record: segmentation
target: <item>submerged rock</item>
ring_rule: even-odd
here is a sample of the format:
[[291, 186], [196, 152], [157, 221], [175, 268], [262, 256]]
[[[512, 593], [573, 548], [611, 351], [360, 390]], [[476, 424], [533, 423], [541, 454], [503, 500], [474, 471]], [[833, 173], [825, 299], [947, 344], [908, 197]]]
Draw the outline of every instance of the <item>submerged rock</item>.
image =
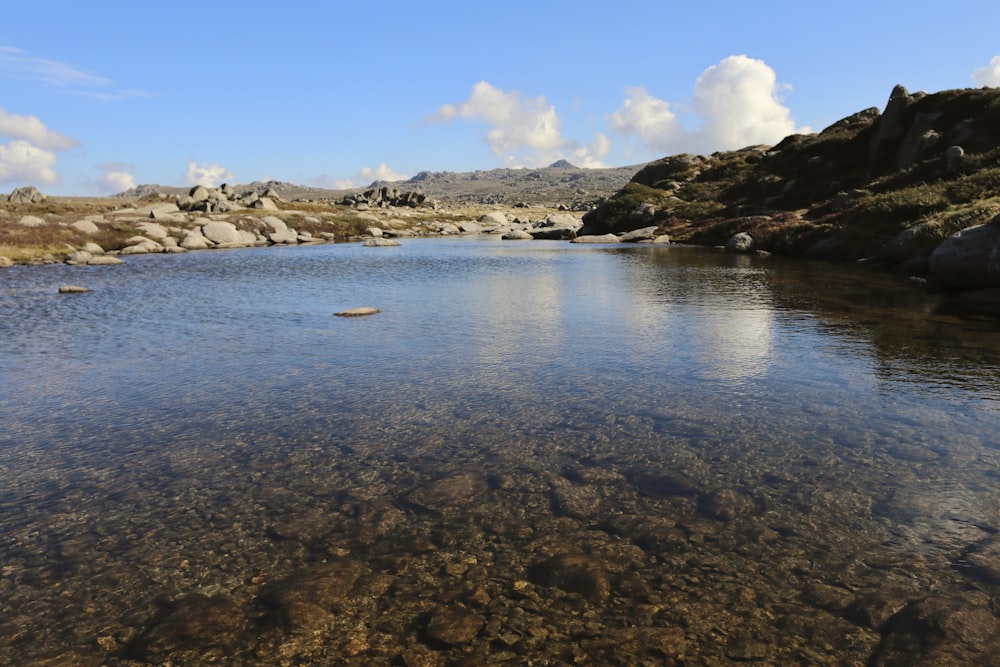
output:
[[187, 659], [212, 662], [227, 655], [229, 649], [238, 643], [247, 624], [247, 619], [243, 611], [231, 600], [223, 596], [210, 597], [195, 593], [178, 602], [170, 611], [143, 634], [127, 646], [127, 653], [156, 664], [162, 664], [167, 661], [176, 661], [180, 664], [188, 664]]
[[488, 495], [490, 489], [487, 477], [478, 471], [459, 471], [419, 487], [410, 493], [407, 498], [412, 503], [424, 509], [440, 513], [445, 513], [453, 510], [466, 509], [483, 501]]
[[335, 316], [344, 317], [355, 317], [366, 316], [376, 314], [381, 312], [379, 309], [371, 307], [358, 307], [334, 313]]
[[429, 638], [435, 641], [451, 645], [459, 645], [471, 642], [478, 634], [485, 624], [483, 617], [461, 604], [441, 605], [433, 611], [427, 624], [426, 633]]
[[892, 667], [970, 665], [995, 665], [1000, 654], [1000, 621], [987, 609], [956, 598], [940, 597], [929, 597], [910, 603], [887, 623], [882, 641], [869, 664], [873, 667]]
[[532, 568], [532, 580], [543, 585], [554, 586], [568, 592], [576, 593], [594, 601], [605, 601], [611, 596], [611, 584], [607, 568], [595, 558], [584, 554], [565, 553], [554, 556]]

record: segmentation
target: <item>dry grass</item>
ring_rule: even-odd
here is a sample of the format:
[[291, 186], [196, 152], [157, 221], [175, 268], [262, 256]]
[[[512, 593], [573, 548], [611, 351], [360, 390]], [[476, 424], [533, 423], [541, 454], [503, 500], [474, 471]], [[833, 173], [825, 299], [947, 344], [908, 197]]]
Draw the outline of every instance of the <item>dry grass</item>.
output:
[[[155, 196], [137, 200], [125, 200], [113, 198], [50, 198], [44, 202], [36, 204], [14, 205], [0, 201], [0, 255], [20, 264], [49, 256], [60, 261], [88, 242], [96, 243], [108, 252], [124, 248], [127, 239], [140, 233], [136, 226], [140, 219], [112, 215], [116, 211], [165, 201]], [[426, 208], [402, 209], [375, 209], [363, 211], [326, 202], [280, 202], [281, 210], [242, 209], [225, 215], [225, 219], [242, 229], [266, 234], [266, 226], [260, 219], [270, 215], [279, 217], [296, 230], [308, 232], [316, 237], [333, 235], [336, 240], [345, 240], [362, 235], [370, 226], [420, 228], [425, 223], [456, 223], [474, 220], [491, 211], [512, 209], [496, 206], [469, 205], [442, 210]], [[70, 229], [70, 224], [87, 216], [104, 216], [96, 222], [99, 232], [86, 234]], [[557, 210], [543, 206], [513, 211], [532, 220], [540, 219]], [[44, 219], [46, 224], [36, 227], [23, 226], [17, 223], [25, 214]], [[191, 222], [169, 222], [166, 227], [191, 228]], [[204, 216], [192, 213], [191, 218]]]

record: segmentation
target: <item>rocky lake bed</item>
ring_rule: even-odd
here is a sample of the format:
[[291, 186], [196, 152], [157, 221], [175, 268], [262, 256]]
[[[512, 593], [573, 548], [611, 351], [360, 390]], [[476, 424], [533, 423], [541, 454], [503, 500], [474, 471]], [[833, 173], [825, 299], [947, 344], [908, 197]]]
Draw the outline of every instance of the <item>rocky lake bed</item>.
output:
[[1000, 518], [997, 316], [1000, 299], [1000, 144], [996, 90], [912, 94], [897, 86], [884, 110], [864, 110], [814, 135], [790, 137], [778, 145], [590, 171], [560, 162], [543, 169], [421, 174], [405, 182], [334, 193], [277, 182], [185, 188], [146, 186], [108, 198], [52, 197], [24, 187], [0, 202], [0, 460], [6, 476], [0, 499], [0, 664], [21, 665], [535, 665], [1000, 665]]

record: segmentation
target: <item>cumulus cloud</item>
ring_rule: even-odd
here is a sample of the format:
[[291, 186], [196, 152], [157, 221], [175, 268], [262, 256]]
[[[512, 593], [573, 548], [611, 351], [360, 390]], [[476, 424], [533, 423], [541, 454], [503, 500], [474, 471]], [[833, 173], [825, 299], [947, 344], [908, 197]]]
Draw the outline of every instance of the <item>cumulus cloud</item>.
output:
[[80, 145], [78, 141], [66, 135], [50, 129], [35, 116], [10, 114], [0, 107], [0, 139], [9, 139], [8, 143], [0, 145], [0, 182], [12, 182], [51, 185], [59, 182], [59, 175], [53, 168], [57, 160], [56, 152], [69, 150]]
[[765, 62], [736, 54], [705, 70], [695, 83], [691, 110], [698, 125], [694, 130], [684, 126], [669, 102], [652, 97], [642, 88], [627, 88], [623, 107], [609, 116], [612, 129], [624, 135], [634, 137], [642, 150], [659, 153], [706, 152], [735, 149], [755, 144], [774, 144], [793, 132], [809, 132], [808, 128], [797, 128], [790, 111], [782, 102], [782, 95], [791, 88], [777, 83], [776, 73]]
[[376, 168], [364, 167], [360, 170], [359, 175], [362, 182], [371, 182], [376, 180], [391, 181], [400, 181], [408, 179], [409, 177], [390, 168], [383, 162], [379, 164]]
[[0, 182], [30, 183], [34, 184], [51, 185], [59, 182], [59, 175], [52, 168], [58, 159], [54, 152], [40, 148], [27, 141], [18, 139], [12, 141], [5, 145], [0, 145]]
[[641, 144], [661, 152], [668, 151], [685, 132], [671, 108], [670, 103], [651, 96], [642, 86], [626, 88], [626, 98], [623, 103], [623, 107], [610, 115], [609, 120], [613, 129], [622, 134], [635, 136]]
[[611, 141], [604, 133], [597, 133], [593, 141], [589, 145], [577, 147], [573, 151], [573, 163], [580, 167], [589, 168], [601, 168], [606, 166], [603, 160], [610, 152], [611, 148]]
[[374, 168], [366, 166], [361, 168], [352, 178], [334, 179], [324, 173], [314, 181], [319, 186], [338, 190], [365, 187], [374, 181], [398, 181], [407, 180], [409, 176], [392, 169], [383, 162]]
[[40, 148], [59, 151], [75, 148], [80, 145], [77, 140], [48, 128], [36, 116], [8, 114], [4, 109], [0, 108], [0, 136], [16, 139], [25, 140]]
[[214, 187], [222, 183], [233, 179], [233, 174], [226, 168], [216, 164], [197, 163], [194, 161], [189, 161], [185, 178], [185, 183], [189, 185], [200, 185], [208, 187]]
[[104, 172], [96, 179], [95, 188], [98, 192], [105, 193], [118, 193], [127, 190], [136, 186], [135, 178], [131, 172], [135, 166], [123, 163], [110, 163], [106, 164], [96, 165]]
[[988, 87], [1000, 87], [1000, 54], [992, 58], [987, 66], [977, 69], [972, 75], [973, 81], [978, 85]]
[[573, 149], [573, 144], [564, 138], [561, 131], [561, 120], [554, 106], [549, 103], [544, 96], [533, 98], [523, 96], [517, 91], [503, 91], [484, 80], [474, 85], [468, 99], [456, 105], [446, 104], [428, 118], [429, 122], [450, 122], [456, 119], [462, 119], [485, 122], [490, 128], [485, 139], [492, 152], [501, 157], [511, 166], [521, 164], [535, 166], [549, 163], [561, 157], [565, 149]]

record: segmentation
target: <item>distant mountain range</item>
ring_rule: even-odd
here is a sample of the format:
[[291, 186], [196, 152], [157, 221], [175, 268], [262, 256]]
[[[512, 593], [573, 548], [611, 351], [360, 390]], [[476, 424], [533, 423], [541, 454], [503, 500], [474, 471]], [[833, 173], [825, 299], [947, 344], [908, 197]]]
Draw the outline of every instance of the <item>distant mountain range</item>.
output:
[[[445, 204], [492, 204], [513, 206], [519, 203], [535, 205], [564, 206], [577, 209], [584, 208], [621, 190], [644, 165], [591, 169], [577, 167], [564, 159], [543, 168], [519, 169], [505, 168], [467, 172], [439, 172], [423, 171], [406, 181], [376, 181], [365, 187], [343, 190], [321, 188], [278, 181], [256, 182], [244, 185], [231, 185], [236, 190], [275, 191], [288, 200], [338, 200], [348, 194], [374, 188], [388, 187], [401, 191], [421, 191], [430, 198]], [[175, 195], [186, 193], [189, 188], [145, 183], [115, 196], [126, 198], [136, 198], [160, 193]]]

